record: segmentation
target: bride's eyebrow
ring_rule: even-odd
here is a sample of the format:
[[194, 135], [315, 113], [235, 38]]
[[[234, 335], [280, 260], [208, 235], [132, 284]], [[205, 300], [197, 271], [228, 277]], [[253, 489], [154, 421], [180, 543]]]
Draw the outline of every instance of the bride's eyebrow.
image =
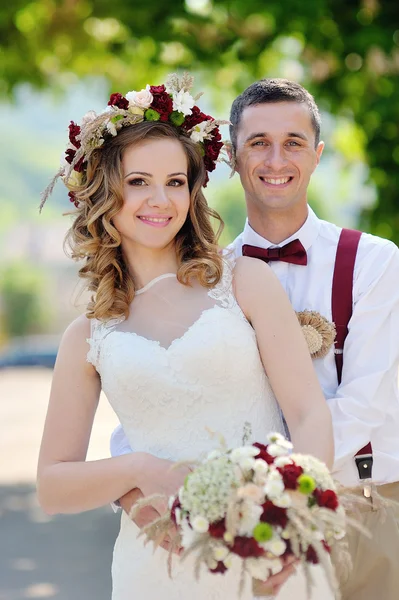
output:
[[[131, 175], [135, 174], [136, 175], [140, 175], [149, 177], [153, 177], [153, 175], [149, 173], [145, 172], [138, 171], [134, 171], [129, 173], [124, 177], [125, 179]], [[172, 177], [181, 175], [187, 177], [187, 173], [181, 172], [174, 172], [176, 173], [172, 173], [168, 174], [168, 177]]]
[[152, 177], [152, 174], [145, 172], [137, 171], [133, 171], [129, 173], [123, 178], [127, 178], [129, 176], [134, 174], [141, 175], [149, 177]]

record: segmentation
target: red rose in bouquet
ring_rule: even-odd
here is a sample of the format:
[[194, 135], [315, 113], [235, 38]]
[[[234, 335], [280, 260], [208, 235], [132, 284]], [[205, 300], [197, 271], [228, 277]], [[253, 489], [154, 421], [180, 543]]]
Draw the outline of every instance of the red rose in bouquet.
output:
[[332, 490], [328, 489], [324, 491], [319, 491], [321, 490], [316, 489], [313, 494], [315, 498], [317, 503], [320, 507], [324, 507], [334, 511], [336, 511], [339, 505], [339, 501], [336, 493]]
[[260, 443], [255, 443], [252, 445], [260, 450], [260, 451], [258, 455], [257, 454], [257, 459], [261, 459], [268, 463], [268, 464], [272, 464], [274, 461], [274, 457], [269, 454], [267, 450], [268, 446], [265, 445]]
[[298, 487], [298, 480], [299, 476], [303, 474], [303, 468], [299, 466], [292, 464], [288, 464], [276, 469], [281, 473], [286, 489], [296, 490]]
[[272, 525], [277, 525], [284, 529], [287, 525], [288, 521], [287, 510], [284, 508], [276, 506], [269, 500], [262, 505], [263, 511], [260, 518], [261, 522], [266, 522]]

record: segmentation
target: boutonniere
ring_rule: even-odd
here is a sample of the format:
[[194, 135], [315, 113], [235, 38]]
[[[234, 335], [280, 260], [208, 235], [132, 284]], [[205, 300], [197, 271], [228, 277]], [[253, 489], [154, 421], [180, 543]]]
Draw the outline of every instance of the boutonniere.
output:
[[297, 317], [308, 345], [309, 351], [312, 358], [321, 358], [326, 356], [333, 345], [335, 340], [336, 332], [335, 324], [329, 321], [316, 311], [304, 310], [306, 311], [296, 312]]

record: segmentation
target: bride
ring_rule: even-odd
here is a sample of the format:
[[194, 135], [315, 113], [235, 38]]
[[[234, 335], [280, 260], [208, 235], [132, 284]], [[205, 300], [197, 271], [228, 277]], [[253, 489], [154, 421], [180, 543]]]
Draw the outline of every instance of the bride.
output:
[[[244, 256], [236, 261], [220, 254], [210, 219], [219, 217], [207, 205], [202, 189], [221, 149], [218, 123], [195, 107], [188, 79], [171, 78], [168, 83], [168, 94], [161, 85], [125, 95], [112, 93], [108, 109], [99, 115], [87, 113], [80, 126], [70, 123], [66, 165], [56, 176], [62, 176], [77, 210], [68, 237], [72, 258], [84, 260], [80, 272], [93, 296], [84, 315], [76, 319], [64, 333], [56, 362], [38, 466], [38, 494], [41, 505], [48, 514], [81, 512], [106, 505], [137, 487], [145, 497], [156, 492], [171, 495], [182, 484], [188, 469], [169, 469], [174, 462], [192, 458], [212, 448], [208, 429], [221, 433], [229, 446], [240, 446], [244, 422], [250, 422], [254, 441], [263, 441], [270, 430], [284, 432], [279, 404], [288, 424], [295, 450], [315, 455], [330, 467], [334, 458], [331, 417], [313, 369], [307, 346], [290, 303], [267, 264]], [[202, 573], [199, 582], [194, 581], [192, 564], [175, 562], [173, 580], [167, 577], [166, 552], [160, 548], [156, 554], [137, 537], [138, 527], [123, 513], [113, 559], [113, 600], [148, 599], [227, 600], [237, 598], [239, 574], [232, 569], [225, 577]], [[135, 453], [87, 463], [86, 454], [101, 388], [115, 410]], [[283, 587], [277, 599], [306, 598], [302, 574], [297, 572]], [[312, 598], [327, 600], [331, 596], [321, 576]], [[253, 596], [248, 585], [243, 597], [247, 600]], [[265, 593], [278, 590], [265, 582]]]

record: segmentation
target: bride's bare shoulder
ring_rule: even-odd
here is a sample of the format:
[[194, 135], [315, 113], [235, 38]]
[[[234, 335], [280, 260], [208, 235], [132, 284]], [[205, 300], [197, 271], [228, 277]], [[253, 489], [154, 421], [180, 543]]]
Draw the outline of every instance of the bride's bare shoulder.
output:
[[64, 332], [61, 339], [60, 346], [62, 353], [71, 353], [77, 352], [80, 350], [87, 353], [88, 344], [87, 341], [91, 336], [91, 329], [90, 320], [85, 315], [81, 315], [70, 323]]
[[236, 261], [234, 269], [234, 291], [237, 301], [244, 313], [249, 319], [258, 305], [264, 309], [266, 303], [273, 305], [277, 303], [284, 292], [279, 281], [267, 263], [258, 259], [247, 257], [239, 257]]
[[236, 286], [247, 286], [267, 284], [268, 282], [277, 279], [267, 263], [259, 259], [241, 256], [236, 259], [234, 269], [234, 278]]
[[83, 337], [85, 338], [90, 337], [91, 331], [91, 320], [84, 314], [82, 314], [69, 324], [64, 333], [63, 337], [69, 338], [72, 337]]

